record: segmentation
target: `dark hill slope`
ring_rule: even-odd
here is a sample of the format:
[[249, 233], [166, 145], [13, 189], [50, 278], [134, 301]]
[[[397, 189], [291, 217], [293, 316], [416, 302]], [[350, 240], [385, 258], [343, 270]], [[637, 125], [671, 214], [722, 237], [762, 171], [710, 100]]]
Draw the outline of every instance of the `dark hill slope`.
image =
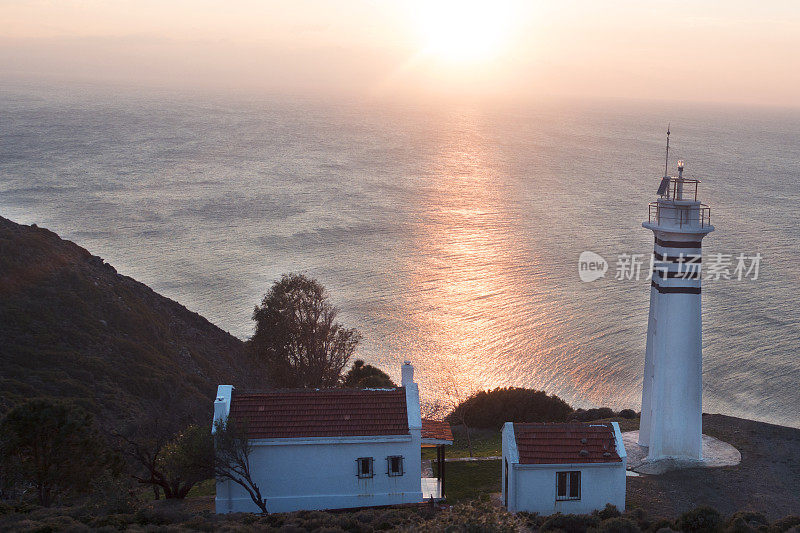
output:
[[20, 225], [0, 217], [0, 412], [29, 397], [46, 396], [74, 399], [96, 414], [105, 426], [165, 411], [161, 419], [176, 425], [192, 421], [210, 421], [213, 400], [217, 383], [230, 383], [245, 387], [263, 387], [264, 383], [247, 363], [243, 343], [179, 304], [156, 293], [143, 284], [119, 274], [99, 257], [45, 229]]

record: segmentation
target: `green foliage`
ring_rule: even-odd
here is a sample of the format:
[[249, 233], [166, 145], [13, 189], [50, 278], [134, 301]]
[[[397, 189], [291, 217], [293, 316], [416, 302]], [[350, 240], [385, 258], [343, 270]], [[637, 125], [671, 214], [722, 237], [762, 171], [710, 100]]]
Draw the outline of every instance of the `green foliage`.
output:
[[719, 512], [714, 508], [707, 506], [700, 506], [681, 515], [676, 521], [676, 525], [680, 531], [691, 533], [710, 533], [719, 531], [722, 525], [722, 518]]
[[504, 422], [563, 422], [573, 413], [573, 409], [565, 402], [556, 396], [531, 389], [509, 387], [477, 392], [458, 405], [447, 418], [453, 422], [463, 420], [469, 427], [499, 429]]
[[249, 342], [250, 351], [269, 371], [272, 384], [277, 387], [300, 388], [304, 387], [319, 388], [338, 386], [342, 372], [362, 337], [357, 330], [345, 328], [335, 320], [339, 312], [330, 302], [323, 286], [317, 281], [300, 274], [285, 274], [273, 285], [253, 312], [253, 319], [256, 323], [256, 330]]
[[601, 520], [606, 520], [611, 518], [615, 518], [621, 516], [621, 514], [615, 505], [610, 504], [606, 504], [603, 510], [596, 511], [592, 514], [596, 514]]
[[394, 388], [397, 386], [386, 373], [374, 366], [367, 364], [362, 360], [356, 360], [345, 376], [343, 382], [343, 386], [349, 388]]
[[766, 528], [769, 524], [767, 518], [761, 513], [740, 511], [731, 516], [726, 523], [725, 531], [729, 533], [754, 533], [760, 528]]
[[586, 410], [582, 409], [579, 409], [574, 412], [570, 418], [583, 422], [586, 422], [596, 420], [612, 418], [616, 416], [615, 412], [611, 409], [607, 407], [603, 407], [601, 408], [594, 408]]
[[23, 482], [30, 483], [36, 487], [39, 502], [45, 506], [49, 506], [55, 496], [68, 491], [85, 492], [92, 481], [107, 469], [118, 466], [109, 451], [104, 440], [94, 426], [92, 417], [83, 410], [67, 403], [40, 399], [34, 399], [9, 411], [0, 423], [0, 458], [6, 465], [10, 463]]
[[600, 533], [640, 533], [642, 530], [636, 522], [628, 518], [618, 516], [615, 517], [604, 519], [597, 528], [592, 530]]
[[654, 533], [661, 531], [674, 531], [673, 528], [674, 524], [672, 521], [665, 519], [661, 519], [651, 524], [648, 530]]
[[117, 477], [105, 474], [92, 481], [90, 485], [90, 491], [86, 506], [94, 514], [105, 515], [112, 514], [131, 513], [135, 511], [138, 501], [130, 485], [130, 479], [122, 476]]
[[165, 445], [158, 457], [157, 466], [164, 479], [171, 489], [167, 497], [183, 499], [195, 484], [213, 476], [214, 451], [211, 433], [207, 427], [196, 425], [191, 425], [181, 432], [170, 442]]
[[597, 528], [600, 524], [600, 518], [595, 515], [580, 515], [556, 513], [545, 520], [541, 527], [541, 531], [563, 531], [566, 533], [586, 533], [591, 528]]
[[772, 525], [772, 529], [776, 531], [783, 532], [788, 531], [793, 528], [800, 528], [800, 516], [795, 516], [791, 516], [785, 517], [776, 521]]
[[[92, 505], [57, 508], [16, 508], [0, 506], [0, 531], [82, 531], [88, 529], [143, 531], [174, 531], [303, 532], [335, 532], [373, 533], [379, 531], [410, 532], [497, 532], [552, 531], [571, 533], [638, 533], [642, 531], [672, 531], [670, 522], [661, 521], [650, 524], [644, 511], [637, 509], [613, 516], [613, 509], [600, 518], [601, 511], [588, 515], [554, 515], [547, 517], [522, 512], [512, 515], [486, 496], [442, 507], [427, 505], [357, 509], [349, 511], [302, 511], [264, 515], [241, 513], [218, 515], [208, 508], [197, 508], [204, 501], [190, 502], [176, 500], [156, 501], [146, 505], [140, 504], [123, 512], [113, 512], [110, 507], [105, 514]], [[766, 533], [787, 531], [800, 523], [800, 517], [788, 517], [767, 526], [762, 516], [755, 513], [738, 513], [728, 519], [727, 524], [743, 521], [759, 525], [757, 531]]]

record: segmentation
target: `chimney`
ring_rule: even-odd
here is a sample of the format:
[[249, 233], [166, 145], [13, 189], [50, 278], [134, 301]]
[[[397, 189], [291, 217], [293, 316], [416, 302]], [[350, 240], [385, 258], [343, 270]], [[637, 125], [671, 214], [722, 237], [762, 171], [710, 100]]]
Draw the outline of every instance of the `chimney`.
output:
[[410, 361], [405, 361], [401, 368], [401, 385], [405, 387], [406, 386], [414, 384], [414, 368]]
[[228, 404], [224, 397], [217, 397], [214, 403], [214, 421], [215, 425], [220, 420], [224, 421], [227, 419], [228, 409]]
[[214, 403], [214, 416], [212, 424], [212, 434], [217, 423], [220, 419], [224, 423], [227, 419], [231, 409], [233, 386], [228, 385], [219, 385]]

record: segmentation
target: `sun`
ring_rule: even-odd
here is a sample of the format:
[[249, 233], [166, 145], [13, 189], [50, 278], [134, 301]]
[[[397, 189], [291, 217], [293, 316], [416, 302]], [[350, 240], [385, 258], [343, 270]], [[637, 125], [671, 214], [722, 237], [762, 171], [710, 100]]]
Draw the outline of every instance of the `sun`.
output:
[[420, 6], [421, 25], [425, 41], [424, 53], [444, 61], [455, 63], [471, 63], [489, 60], [497, 56], [507, 42], [513, 20], [509, 5], [501, 1], [460, 0], [440, 0], [427, 2]]

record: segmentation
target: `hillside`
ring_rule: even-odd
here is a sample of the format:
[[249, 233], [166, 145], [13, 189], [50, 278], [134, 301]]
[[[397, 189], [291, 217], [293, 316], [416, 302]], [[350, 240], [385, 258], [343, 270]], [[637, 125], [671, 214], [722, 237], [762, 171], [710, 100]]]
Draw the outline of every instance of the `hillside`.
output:
[[21, 225], [0, 217], [0, 413], [28, 397], [45, 396], [74, 399], [96, 415], [107, 426], [165, 410], [172, 425], [211, 419], [213, 397], [218, 383], [231, 383], [246, 387], [264, 387], [264, 378], [248, 367], [242, 342], [181, 305], [156, 293], [147, 286], [121, 274], [99, 257], [45, 229]]

